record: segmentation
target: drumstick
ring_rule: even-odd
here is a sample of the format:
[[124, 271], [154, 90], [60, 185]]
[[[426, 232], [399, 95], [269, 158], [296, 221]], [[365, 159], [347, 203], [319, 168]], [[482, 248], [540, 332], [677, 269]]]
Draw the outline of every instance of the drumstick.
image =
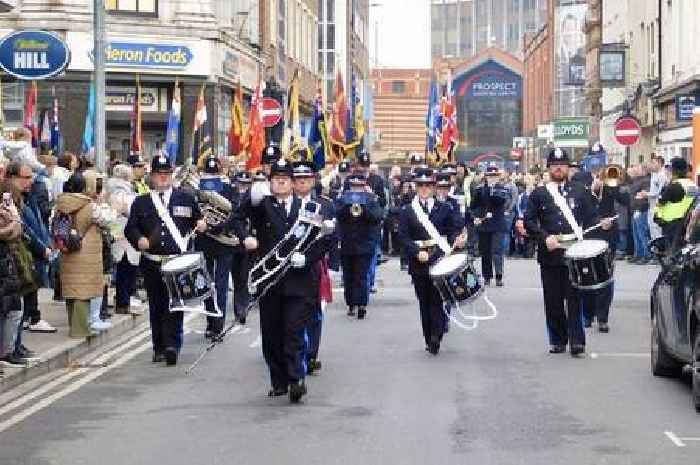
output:
[[602, 223], [607, 220], [614, 221], [618, 219], [620, 215], [615, 215], [615, 216], [607, 218], [605, 218], [599, 223], [583, 231], [584, 235], [590, 232], [598, 229], [602, 227]]

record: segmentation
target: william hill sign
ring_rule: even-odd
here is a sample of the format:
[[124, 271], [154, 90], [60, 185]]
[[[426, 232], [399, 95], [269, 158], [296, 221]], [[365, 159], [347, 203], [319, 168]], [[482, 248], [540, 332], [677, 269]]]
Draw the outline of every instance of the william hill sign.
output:
[[54, 34], [44, 31], [20, 31], [11, 34], [0, 40], [0, 67], [8, 73], [20, 79], [31, 80], [39, 80], [52, 77], [63, 72], [70, 62], [70, 52], [65, 42]]

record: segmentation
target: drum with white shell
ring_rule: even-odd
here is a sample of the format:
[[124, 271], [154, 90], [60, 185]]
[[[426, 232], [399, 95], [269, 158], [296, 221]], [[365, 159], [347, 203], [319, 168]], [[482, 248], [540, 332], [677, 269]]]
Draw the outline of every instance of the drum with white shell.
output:
[[614, 257], [610, 250], [606, 241], [600, 240], [583, 240], [574, 243], [568, 247], [565, 253], [566, 262], [569, 272], [571, 283], [575, 288], [583, 290], [593, 290], [603, 288], [612, 282], [614, 278]]
[[206, 299], [212, 297], [215, 293], [213, 282], [207, 271], [205, 259], [201, 253], [187, 253], [169, 260], [162, 265], [161, 270], [170, 298], [170, 312], [176, 311], [201, 313], [211, 316], [218, 317], [222, 316], [222, 312], [218, 308], [214, 298], [214, 313], [207, 311], [204, 303]]
[[473, 265], [473, 261], [467, 254], [459, 253], [447, 256], [441, 259], [430, 268], [430, 276], [435, 286], [438, 290], [444, 302], [453, 307], [458, 305], [459, 303], [471, 301], [477, 298], [482, 294], [484, 289], [482, 280]]

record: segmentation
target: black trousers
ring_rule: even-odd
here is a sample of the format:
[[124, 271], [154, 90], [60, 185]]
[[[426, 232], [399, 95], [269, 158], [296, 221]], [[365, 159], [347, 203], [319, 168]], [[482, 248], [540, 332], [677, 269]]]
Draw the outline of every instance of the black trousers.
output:
[[183, 312], [169, 312], [169, 294], [161, 275], [160, 264], [142, 257], [140, 264], [144, 278], [144, 286], [148, 296], [151, 333], [154, 352], [161, 353], [167, 348], [175, 348], [179, 351], [182, 345], [183, 321]]
[[440, 342], [442, 338], [445, 328], [445, 321], [446, 317], [443, 308], [443, 302], [439, 292], [428, 275], [413, 275], [412, 278], [415, 292], [419, 302], [420, 314], [423, 334], [426, 344], [433, 342]]
[[341, 255], [341, 260], [343, 276], [345, 303], [349, 306], [366, 306], [368, 302], [369, 291], [368, 286], [368, 274], [372, 258], [370, 253], [365, 255]]
[[576, 344], [585, 345], [585, 334], [583, 324], [582, 307], [579, 293], [571, 284], [567, 267], [561, 266], [541, 266], [541, 277], [543, 289], [545, 308], [546, 324], [550, 345], [557, 345]]
[[308, 321], [316, 310], [317, 298], [290, 296], [283, 296], [277, 289], [273, 288], [264, 295], [259, 302], [260, 310], [260, 321], [263, 355], [270, 371], [272, 387], [276, 389], [286, 388], [289, 384], [304, 379], [307, 369], [306, 358], [305, 331]]
[[237, 252], [232, 255], [231, 273], [234, 289], [233, 307], [235, 317], [239, 319], [247, 317], [246, 312], [250, 299], [250, 295], [248, 289], [248, 276], [250, 269], [250, 259], [248, 254], [244, 252]]

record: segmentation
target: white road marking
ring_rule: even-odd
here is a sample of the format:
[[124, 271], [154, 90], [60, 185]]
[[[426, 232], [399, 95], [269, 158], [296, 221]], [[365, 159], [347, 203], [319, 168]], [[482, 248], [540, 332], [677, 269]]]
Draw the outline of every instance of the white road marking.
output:
[[257, 337], [249, 346], [250, 349], [256, 348], [260, 346], [262, 341], [261, 336], [262, 335], [258, 335]]
[[[85, 385], [111, 370], [120, 366], [132, 359], [137, 355], [151, 347], [151, 341], [148, 341], [123, 355], [108, 366], [92, 371], [86, 376], [72, 383], [61, 390], [49, 396], [38, 401], [0, 424], [0, 433], [11, 427], [66, 396], [76, 391]], [[90, 369], [80, 369], [78, 374]]]
[[670, 440], [678, 447], [685, 447], [686, 445], [681, 439], [672, 432], [670, 431], [665, 431], [665, 434], [668, 438]]
[[593, 360], [602, 357], [618, 357], [639, 358], [649, 358], [651, 354], [647, 353], [591, 353], [590, 356]]

